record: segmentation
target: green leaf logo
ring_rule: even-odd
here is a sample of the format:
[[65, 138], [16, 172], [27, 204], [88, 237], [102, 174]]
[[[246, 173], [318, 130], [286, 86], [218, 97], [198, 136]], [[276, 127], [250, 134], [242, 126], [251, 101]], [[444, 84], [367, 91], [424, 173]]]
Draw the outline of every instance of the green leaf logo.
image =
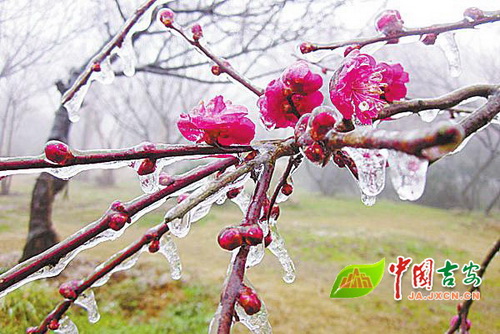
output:
[[350, 265], [341, 270], [337, 276], [331, 291], [330, 298], [352, 298], [364, 296], [368, 294], [376, 288], [382, 279], [385, 269], [385, 258], [376, 263], [368, 265]]

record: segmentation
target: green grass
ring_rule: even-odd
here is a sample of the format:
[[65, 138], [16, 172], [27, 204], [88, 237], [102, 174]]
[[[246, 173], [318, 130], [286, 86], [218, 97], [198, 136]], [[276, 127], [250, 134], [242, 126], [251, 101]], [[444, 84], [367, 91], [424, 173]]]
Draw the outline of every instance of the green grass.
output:
[[[297, 269], [297, 280], [289, 286], [281, 280], [282, 271], [277, 260], [268, 252], [262, 264], [248, 271], [248, 276], [269, 309], [271, 322], [275, 333], [426, 333], [443, 332], [455, 310], [457, 301], [393, 301], [393, 277], [386, 272], [381, 284], [368, 296], [350, 300], [333, 300], [328, 297], [336, 275], [345, 265], [374, 263], [384, 256], [387, 263], [395, 261], [398, 255], [411, 256], [415, 263], [432, 256], [440, 267], [446, 258], [463, 265], [470, 260], [479, 262], [500, 233], [499, 216], [485, 217], [480, 214], [441, 210], [400, 202], [381, 201], [373, 207], [365, 207], [358, 199], [330, 198], [299, 192], [282, 206], [279, 225]], [[183, 278], [179, 283], [169, 279], [168, 266], [162, 255], [144, 253], [135, 267], [125, 273], [115, 273], [108, 284], [95, 290], [102, 319], [96, 324], [87, 323], [85, 312], [73, 306], [69, 314], [83, 333], [206, 333], [208, 324], [216, 308], [230, 255], [217, 247], [216, 236], [222, 227], [239, 223], [242, 213], [230, 202], [223, 206], [213, 208], [210, 214], [194, 226], [186, 239], [176, 239], [183, 265]], [[162, 221], [167, 205], [144, 217], [128, 229], [120, 239], [112, 243], [106, 243], [80, 254], [77, 261], [67, 269], [65, 276], [31, 283], [15, 291], [0, 302], [0, 334], [22, 333], [26, 327], [38, 324], [59, 301], [57, 286], [65, 280], [85, 277], [98, 263], [136, 239], [150, 227]], [[113, 189], [97, 188], [91, 184], [76, 181], [71, 183], [68, 199], [58, 198], [54, 211], [54, 222], [62, 237], [66, 237], [87, 223], [96, 220], [114, 199], [127, 200], [141, 193], [136, 183], [125, 178]], [[0, 268], [14, 264], [21, 251], [27, 228], [27, 213], [32, 177], [21, 177], [14, 180], [15, 197], [0, 197]], [[475, 333], [499, 333], [500, 328], [497, 311], [500, 305], [500, 263], [495, 259], [487, 272], [481, 291], [483, 299], [473, 304], [470, 315]], [[409, 271], [403, 279], [403, 296], [411, 291]], [[467, 287], [461, 284], [462, 274], [457, 273], [457, 291], [464, 291]], [[434, 291], [444, 290], [435, 275]], [[248, 333], [238, 324], [235, 333]]]

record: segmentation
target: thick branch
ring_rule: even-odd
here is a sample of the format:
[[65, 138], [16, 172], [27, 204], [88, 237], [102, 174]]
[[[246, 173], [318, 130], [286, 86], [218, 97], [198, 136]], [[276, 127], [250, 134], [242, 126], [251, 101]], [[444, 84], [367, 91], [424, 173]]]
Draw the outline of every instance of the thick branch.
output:
[[439, 34], [444, 32], [462, 29], [470, 29], [482, 24], [500, 21], [500, 11], [495, 11], [491, 12], [485, 12], [485, 16], [471, 22], [464, 18], [463, 20], [454, 23], [440, 24], [419, 28], [406, 29], [401, 32], [392, 34], [388, 36], [374, 36], [372, 37], [355, 39], [332, 43], [324, 44], [312, 44], [310, 47], [309, 52], [320, 50], [334, 50], [341, 47], [352, 45], [359, 45], [360, 47], [379, 42], [385, 42], [403, 37], [412, 36], [422, 36], [428, 34]]

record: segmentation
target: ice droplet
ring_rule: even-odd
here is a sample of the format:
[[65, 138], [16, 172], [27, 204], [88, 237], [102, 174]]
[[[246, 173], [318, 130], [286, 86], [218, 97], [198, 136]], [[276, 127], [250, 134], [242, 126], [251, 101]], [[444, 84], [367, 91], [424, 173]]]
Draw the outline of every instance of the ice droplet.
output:
[[99, 82], [103, 84], [110, 84], [114, 81], [115, 77], [115, 74], [113, 70], [111, 64], [110, 59], [111, 58], [107, 57], [99, 64], [100, 66], [100, 70], [99, 72], [93, 71], [92, 74], [92, 79], [94, 79]]
[[248, 315], [240, 305], [236, 302], [235, 310], [239, 318], [240, 322], [244, 325], [249, 329], [251, 333], [256, 334], [272, 334], [272, 328], [269, 321], [267, 308], [263, 300], [259, 297], [261, 301], [261, 307], [260, 311], [252, 315]]
[[402, 152], [391, 150], [389, 153], [389, 162], [391, 178], [393, 185], [401, 200], [409, 200], [414, 201], [421, 197], [424, 191], [426, 179], [426, 174], [428, 165], [428, 161]]
[[182, 266], [176, 245], [168, 232], [162, 236], [160, 243], [160, 247], [159, 252], [164, 255], [168, 262], [170, 266], [172, 280], [180, 280], [182, 273]]
[[376, 202], [376, 196], [374, 196], [366, 195], [365, 193], [361, 193], [361, 200], [364, 205], [369, 206], [373, 206]]
[[250, 196], [242, 190], [235, 198], [231, 199], [231, 201], [238, 205], [238, 206], [243, 213], [246, 213], [248, 209], [250, 202]]
[[90, 323], [95, 323], [99, 321], [100, 317], [97, 306], [94, 293], [92, 290], [89, 290], [85, 291], [76, 299], [74, 303], [79, 306], [83, 308], [87, 311], [88, 315], [88, 319]]
[[[190, 211], [181, 218], [177, 218], [169, 222], [168, 223], [169, 229], [171, 233], [175, 236], [179, 238], [183, 238], [187, 236], [190, 230], [191, 224], [190, 216]], [[169, 214], [168, 211], [165, 217], [169, 218]]]
[[436, 118], [439, 112], [439, 110], [437, 109], [432, 109], [430, 110], [425, 110], [421, 111], [418, 113], [422, 121], [430, 123], [431, 122]]
[[276, 198], [276, 203], [281, 203], [286, 201], [291, 196], [287, 195], [286, 195], [280, 191], [279, 192]]
[[450, 73], [451, 77], [457, 77], [462, 73], [461, 67], [461, 63], [459, 49], [455, 39], [455, 33], [451, 32], [446, 32], [438, 35], [437, 44], [443, 52], [447, 60]]
[[272, 242], [269, 244], [268, 248], [274, 256], [276, 256], [278, 260], [283, 268], [284, 272], [283, 279], [286, 283], [293, 283], [296, 277], [294, 264], [285, 247], [285, 243], [283, 238], [279, 232], [277, 228], [276, 220], [271, 220], [270, 225], [271, 234], [272, 238]]
[[386, 150], [356, 148], [344, 147], [343, 149], [353, 160], [356, 165], [358, 173], [358, 182], [361, 192], [369, 196], [376, 196], [385, 188], [385, 172], [388, 154]]
[[79, 332], [77, 327], [74, 323], [69, 317], [65, 316], [59, 321], [59, 327], [58, 329], [54, 331], [54, 333], [59, 334], [78, 334]]
[[68, 113], [68, 117], [71, 122], [78, 122], [80, 118], [80, 109], [83, 103], [85, 97], [90, 87], [90, 80], [86, 84], [82, 85], [74, 94], [72, 98], [63, 105], [65, 109], [66, 109]]
[[129, 77], [133, 76], [135, 73], [135, 68], [137, 61], [134, 49], [133, 50], [132, 40], [131, 36], [127, 36], [123, 41], [121, 47], [114, 49], [122, 62], [122, 69], [124, 74]]
[[[265, 248], [263, 242], [255, 246], [251, 246], [247, 257], [246, 268], [249, 268], [258, 265], [262, 260], [265, 254]], [[240, 249], [235, 249], [238, 250]]]

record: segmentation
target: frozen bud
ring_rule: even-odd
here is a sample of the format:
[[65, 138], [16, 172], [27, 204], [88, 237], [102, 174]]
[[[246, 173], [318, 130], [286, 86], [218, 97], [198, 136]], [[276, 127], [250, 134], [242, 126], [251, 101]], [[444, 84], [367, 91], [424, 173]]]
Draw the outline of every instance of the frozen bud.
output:
[[126, 212], [126, 209], [124, 204], [120, 201], [114, 201], [111, 205], [111, 209], [118, 212]]
[[302, 42], [304, 43], [300, 44], [300, 47], [299, 47], [302, 54], [304, 54], [312, 52], [316, 50], [317, 48], [315, 45], [309, 42]]
[[220, 66], [218, 65], [214, 65], [211, 67], [211, 71], [213, 75], [218, 76], [222, 73], [222, 70]]
[[191, 27], [191, 31], [193, 35], [193, 39], [196, 41], [197, 41], [203, 37], [203, 32], [202, 28], [200, 24], [195, 24]]
[[248, 315], [252, 315], [260, 311], [261, 307], [261, 302], [256, 293], [253, 289], [249, 288], [250, 287], [243, 286], [240, 291], [240, 293], [238, 297], [238, 302], [242, 307]]
[[321, 112], [313, 116], [310, 131], [312, 139], [316, 141], [323, 140], [327, 132], [331, 130], [335, 125], [336, 121], [334, 117], [331, 113], [327, 112]]
[[236, 197], [240, 194], [243, 189], [243, 186], [241, 187], [234, 188], [230, 190], [226, 193], [226, 195], [228, 199], [232, 199]]
[[305, 133], [309, 122], [310, 114], [305, 114], [300, 118], [295, 126], [294, 133], [295, 139], [297, 140]]
[[316, 163], [317, 164], [324, 165], [326, 160], [328, 157], [323, 146], [316, 142], [310, 145], [309, 145], [304, 149], [304, 153], [307, 158], [308, 159], [312, 162]]
[[285, 183], [281, 189], [281, 191], [284, 195], [289, 196], [292, 194], [293, 190], [293, 186], [291, 184], [287, 183]]
[[159, 184], [162, 186], [168, 186], [174, 183], [175, 180], [174, 179], [172, 176], [166, 173], [161, 173], [159, 177]]
[[73, 158], [73, 154], [71, 152], [69, 146], [64, 143], [57, 141], [51, 141], [46, 144], [44, 151], [46, 158], [50, 161], [54, 163], [63, 165], [69, 161]]
[[180, 203], [186, 199], [189, 195], [189, 193], [184, 193], [180, 194], [177, 198], [177, 203]]
[[434, 45], [437, 38], [437, 34], [433, 33], [431, 33], [429, 34], [423, 35], [421, 38], [421, 42], [426, 45]]
[[466, 325], [466, 329], [469, 330], [470, 330], [472, 324], [470, 320], [468, 319], [465, 320]]
[[459, 318], [459, 316], [458, 315], [454, 315], [450, 320], [450, 327], [453, 327], [457, 325]]
[[244, 161], [250, 161], [254, 159], [257, 155], [258, 152], [256, 151], [252, 151], [246, 155], [244, 159]]
[[279, 205], [278, 207], [277, 205], [273, 207], [271, 211], [271, 215], [269, 216], [275, 220], [277, 220], [280, 214], [280, 210]]
[[114, 214], [110, 216], [108, 226], [112, 229], [116, 231], [118, 231], [129, 221], [129, 217], [126, 213], [120, 212]]
[[39, 333], [39, 331], [38, 327], [30, 327], [26, 329], [26, 334], [32, 334]]
[[221, 248], [228, 250], [232, 250], [235, 249], [243, 244], [243, 239], [239, 229], [235, 227], [230, 227], [223, 229], [219, 234], [218, 238], [218, 242]]
[[64, 298], [72, 300], [76, 299], [78, 296], [76, 291], [80, 285], [81, 281], [77, 280], [71, 280], [60, 285], [59, 290], [59, 292]]
[[160, 11], [159, 15], [159, 19], [161, 23], [165, 25], [165, 27], [170, 28], [173, 26], [175, 14], [172, 10], [167, 8]]
[[470, 7], [465, 10], [463, 15], [466, 20], [470, 22], [473, 22], [479, 19], [484, 18], [484, 12], [480, 9], [476, 7]]
[[242, 226], [241, 229], [241, 234], [246, 244], [251, 245], [249, 246], [254, 246], [259, 244], [262, 243], [264, 235], [262, 229], [256, 224], [248, 226]]
[[153, 253], [158, 252], [158, 251], [160, 247], [160, 243], [159, 239], [153, 239], [149, 245], [148, 249], [150, 253]]
[[143, 160], [137, 171], [138, 175], [145, 175], [153, 173], [156, 169], [156, 161], [155, 159], [151, 159], [147, 158]]
[[271, 232], [269, 232], [264, 239], [265, 248], [266, 247], [268, 247], [272, 242], [272, 236]]
[[48, 327], [48, 329], [52, 330], [56, 330], [58, 329], [60, 325], [57, 319], [52, 319], [49, 323], [47, 327]]
[[91, 70], [95, 72], [100, 72], [101, 70], [101, 66], [99, 62], [94, 63], [91, 67]]
[[353, 51], [355, 50], [359, 50], [361, 47], [360, 45], [356, 44], [354, 45], [349, 46], [345, 49], [344, 53], [344, 57], [345, 57]]
[[401, 18], [399, 11], [395, 10], [385, 10], [377, 17], [376, 22], [376, 27], [377, 31], [381, 32], [387, 36], [393, 35], [403, 31], [403, 25], [404, 21]]

